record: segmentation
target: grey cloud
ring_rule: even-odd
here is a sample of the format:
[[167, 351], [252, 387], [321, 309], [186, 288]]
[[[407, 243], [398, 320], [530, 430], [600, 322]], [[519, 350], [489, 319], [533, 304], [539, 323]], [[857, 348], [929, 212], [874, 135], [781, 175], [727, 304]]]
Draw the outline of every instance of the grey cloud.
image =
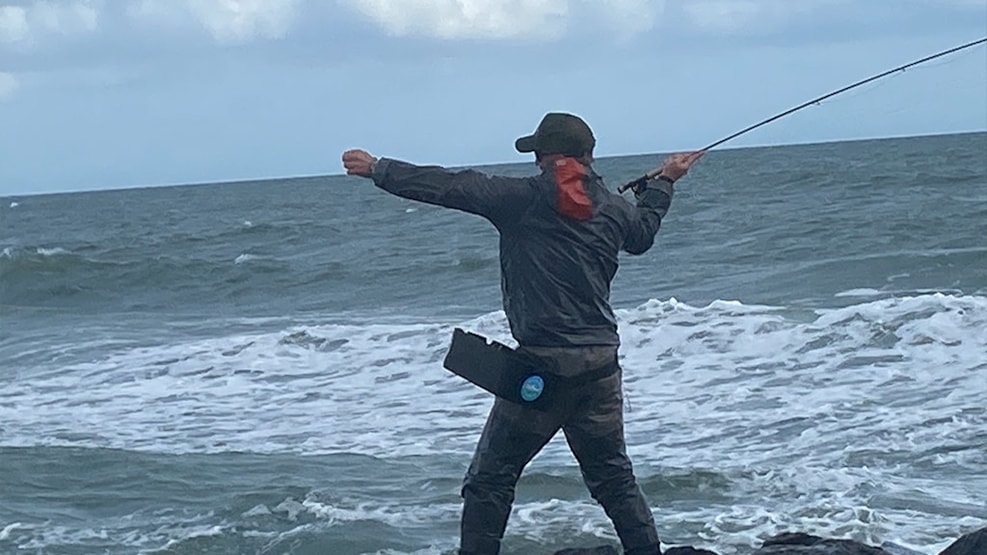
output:
[[973, 33], [984, 33], [982, 18], [968, 16], [983, 11], [967, 0], [951, 0], [934, 7], [932, 0], [803, 0], [796, 2], [777, 0], [615, 0], [604, 3], [593, 0], [423, 0], [419, 2], [391, 0], [138, 0], [114, 2], [91, 0], [51, 0], [47, 2], [22, 1], [0, 7], [0, 68], [9, 73], [119, 64], [150, 68], [162, 61], [196, 64], [233, 57], [283, 64], [332, 64], [374, 60], [398, 62], [410, 58], [474, 57], [524, 60], [533, 58], [558, 59], [616, 55], [655, 56], [670, 42], [702, 50], [735, 48], [744, 42], [778, 45], [849, 40], [921, 32], [925, 34], [967, 26]]
[[299, 0], [139, 0], [129, 4], [125, 12], [139, 24], [150, 27], [195, 25], [202, 28], [220, 44], [232, 44], [248, 42], [257, 39], [279, 39], [285, 37], [298, 17]]
[[0, 47], [30, 49], [39, 42], [46, 40], [49, 36], [83, 34], [93, 32], [98, 28], [99, 12], [102, 3], [95, 0], [75, 0], [59, 2], [30, 2], [0, 6]]

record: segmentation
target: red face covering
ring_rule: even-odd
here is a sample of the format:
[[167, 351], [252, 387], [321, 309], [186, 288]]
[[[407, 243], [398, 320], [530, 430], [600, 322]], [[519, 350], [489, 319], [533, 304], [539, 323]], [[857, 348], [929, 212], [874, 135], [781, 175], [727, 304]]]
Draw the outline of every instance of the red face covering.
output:
[[543, 168], [553, 168], [557, 193], [557, 211], [564, 216], [580, 221], [588, 220], [592, 214], [592, 204], [583, 186], [583, 179], [587, 173], [583, 164], [573, 158], [560, 155], [539, 155], [536, 162]]

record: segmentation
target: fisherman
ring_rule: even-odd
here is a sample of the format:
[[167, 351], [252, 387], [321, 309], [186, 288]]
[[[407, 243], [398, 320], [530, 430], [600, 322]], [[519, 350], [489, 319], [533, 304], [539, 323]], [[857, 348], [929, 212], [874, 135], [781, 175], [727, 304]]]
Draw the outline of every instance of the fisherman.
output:
[[375, 157], [363, 150], [348, 150], [341, 156], [347, 174], [372, 178], [376, 186], [401, 197], [482, 215], [499, 230], [503, 305], [519, 352], [538, 361], [542, 368], [572, 385], [550, 411], [538, 410], [496, 396], [464, 481], [460, 555], [498, 554], [514, 498], [515, 486], [525, 466], [561, 428], [593, 498], [600, 503], [611, 520], [627, 555], [660, 555], [659, 540], [652, 513], [634, 477], [631, 462], [626, 452], [623, 426], [621, 372], [617, 358], [619, 340], [615, 317], [609, 302], [611, 282], [617, 270], [619, 250], [638, 255], [648, 250], [670, 205], [674, 184], [704, 152], [669, 155], [651, 181], [643, 179], [635, 186], [636, 206], [608, 190], [592, 167], [595, 139], [589, 126], [578, 116], [564, 113], [547, 113], [533, 134], [519, 138], [514, 145], [520, 153], [534, 153], [541, 175], [522, 178], [491, 176], [472, 170], [454, 171], [435, 166], [419, 166], [392, 159]]

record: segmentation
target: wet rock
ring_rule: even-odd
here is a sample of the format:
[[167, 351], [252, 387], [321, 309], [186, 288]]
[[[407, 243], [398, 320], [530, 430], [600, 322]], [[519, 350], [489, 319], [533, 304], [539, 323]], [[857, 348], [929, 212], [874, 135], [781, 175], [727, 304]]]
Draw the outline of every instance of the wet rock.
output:
[[619, 555], [618, 551], [615, 547], [608, 545], [589, 548], [575, 548], [565, 549], [555, 552], [554, 555]]
[[765, 541], [761, 548], [755, 551], [753, 555], [891, 555], [889, 552], [877, 547], [869, 546], [852, 540], [836, 539], [828, 539], [803, 533], [787, 533], [772, 537]]
[[941, 555], [987, 555], [987, 526], [971, 533], [962, 536], [952, 544], [939, 554]]
[[689, 546], [683, 547], [674, 547], [664, 551], [664, 555], [718, 555], [717, 553], [706, 549], [696, 548]]
[[[785, 533], [766, 539], [760, 548], [752, 551], [747, 555], [921, 555], [913, 551], [893, 544], [887, 544], [887, 548], [870, 546], [856, 541], [843, 539], [829, 539], [803, 533]], [[938, 555], [987, 555], [987, 527], [961, 537]], [[620, 553], [614, 546], [600, 546], [595, 548], [567, 549], [558, 551], [553, 555], [616, 555]], [[663, 555], [719, 555], [714, 551], [688, 546], [679, 546], [666, 549]]]

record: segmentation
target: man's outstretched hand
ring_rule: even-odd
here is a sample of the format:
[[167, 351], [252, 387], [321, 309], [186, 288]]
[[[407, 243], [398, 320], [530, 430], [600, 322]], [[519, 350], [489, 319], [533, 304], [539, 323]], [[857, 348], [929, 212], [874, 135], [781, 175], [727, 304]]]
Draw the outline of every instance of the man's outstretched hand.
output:
[[342, 161], [348, 175], [354, 175], [364, 177], [370, 177], [377, 161], [377, 159], [369, 153], [363, 150], [358, 149], [346, 150], [342, 155]]
[[689, 153], [679, 153], [673, 154], [667, 157], [660, 168], [658, 175], [663, 175], [674, 181], [676, 181], [685, 175], [694, 163], [700, 159], [707, 151], [702, 150]]

